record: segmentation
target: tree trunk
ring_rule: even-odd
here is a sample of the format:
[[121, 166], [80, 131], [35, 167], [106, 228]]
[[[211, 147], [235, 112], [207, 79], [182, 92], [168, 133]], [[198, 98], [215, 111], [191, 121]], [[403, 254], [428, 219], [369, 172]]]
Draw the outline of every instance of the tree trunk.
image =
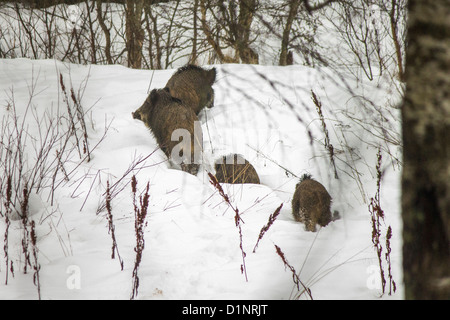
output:
[[148, 50], [150, 61], [150, 69], [157, 70], [162, 69], [162, 49], [161, 47], [162, 43], [160, 30], [158, 30], [158, 17], [153, 12], [151, 3], [146, 2], [144, 7], [145, 15], [146, 26], [149, 44]]
[[239, 14], [236, 39], [237, 44], [236, 45], [238, 54], [240, 58], [243, 63], [254, 64], [258, 64], [259, 60], [259, 56], [250, 46], [250, 40], [251, 26], [256, 8], [257, 4], [257, 0], [241, 0], [239, 3]]
[[406, 299], [450, 299], [450, 137], [450, 97], [449, 93], [450, 83], [450, 2], [446, 0], [409, 0], [408, 15], [409, 20], [408, 31], [408, 44], [406, 52], [406, 91], [402, 111], [402, 119], [404, 150], [403, 155], [404, 159], [402, 181], [403, 250], [403, 265], [405, 292]]
[[197, 24], [198, 18], [197, 13], [199, 5], [198, 0], [194, 0], [193, 7], [193, 31], [192, 46], [192, 50], [189, 62], [191, 64], [196, 64], [197, 60], [197, 46], [198, 32], [198, 28]]
[[399, 6], [398, 1], [394, 0], [391, 0], [391, 9], [389, 13], [392, 38], [394, 44], [396, 55], [398, 71], [398, 78], [400, 81], [404, 81], [404, 74], [403, 59], [400, 42], [397, 34], [398, 32], [398, 21], [396, 18], [396, 7], [398, 12], [400, 10]]
[[281, 49], [280, 53], [279, 64], [280, 66], [284, 66], [288, 65], [288, 47], [290, 38], [290, 34], [292, 27], [293, 22], [297, 14], [300, 4], [301, 0], [292, 0], [294, 1], [290, 1], [288, 17], [287, 16], [286, 24], [283, 31], [281, 42]]
[[[100, 26], [104, 34], [105, 38], [105, 52], [106, 60], [107, 64], [113, 64], [113, 62], [111, 54], [111, 37], [110, 30], [106, 25], [105, 20], [103, 14], [102, 5], [102, 1], [100, 0], [96, 0], [96, 4], [97, 18]], [[106, 12], [105, 15], [106, 17]]]
[[[257, 7], [257, 0], [244, 0], [237, 2], [232, 2], [219, 1], [213, 4], [211, 1], [200, 0], [201, 21], [202, 29], [208, 42], [216, 54], [221, 63], [238, 63], [240, 59], [241, 63], [258, 64], [259, 60], [258, 54], [250, 47], [252, 41], [250, 38], [252, 21]], [[223, 35], [219, 35], [220, 31], [216, 28], [218, 36], [217, 41], [214, 37], [213, 30], [208, 24], [206, 20], [206, 13], [209, 9], [213, 14], [216, 7], [221, 15], [213, 15], [213, 23], [218, 27], [223, 28]], [[226, 46], [232, 47], [236, 53], [235, 57], [231, 57], [223, 53], [222, 48], [219, 43], [219, 39], [222, 39]], [[237, 12], [238, 6], [239, 4], [239, 13]]]
[[141, 24], [144, 4], [144, 0], [126, 0], [125, 10], [126, 22], [126, 47], [128, 55], [128, 65], [129, 67], [138, 69], [142, 67], [142, 51], [144, 39], [145, 34]]
[[202, 29], [206, 37], [208, 44], [212, 47], [218, 58], [221, 63], [237, 63], [238, 60], [228, 56], [224, 54], [221, 47], [220, 48], [219, 39], [214, 39], [214, 35], [212, 30], [207, 22], [206, 15], [208, 9], [211, 10], [210, 3], [204, 0], [200, 0], [200, 7], [201, 17], [200, 21], [201, 23]]

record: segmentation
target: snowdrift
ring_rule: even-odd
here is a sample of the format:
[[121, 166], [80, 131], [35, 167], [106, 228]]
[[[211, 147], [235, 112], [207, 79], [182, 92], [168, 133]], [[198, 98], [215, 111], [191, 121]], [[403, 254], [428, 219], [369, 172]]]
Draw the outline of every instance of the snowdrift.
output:
[[[25, 169], [32, 168], [37, 161], [39, 147], [45, 142], [46, 133], [56, 134], [69, 129], [62, 123], [56, 128], [56, 119], [67, 120], [72, 89], [83, 110], [89, 150], [89, 162], [84, 149], [76, 152], [74, 136], [68, 142], [72, 147], [62, 160], [53, 183], [48, 181], [39, 189], [30, 190], [29, 219], [35, 221], [37, 240], [36, 246], [41, 299], [130, 299], [136, 242], [133, 200], [130, 182], [133, 175], [137, 178], [137, 194], [141, 195], [149, 182], [149, 207], [144, 229], [145, 245], [138, 270], [139, 284], [137, 299], [309, 299], [310, 295], [298, 291], [291, 272], [275, 249], [277, 245], [315, 299], [402, 299], [400, 201], [399, 169], [384, 157], [380, 200], [385, 214], [383, 225], [392, 227], [391, 252], [392, 273], [397, 285], [396, 293], [381, 295], [378, 260], [372, 241], [372, 229], [368, 201], [376, 192], [376, 148], [363, 142], [374, 141], [368, 126], [358, 126], [347, 117], [350, 113], [358, 115], [359, 102], [352, 98], [360, 91], [377, 103], [394, 98], [388, 89], [368, 83], [358, 87], [349, 80], [334, 76], [331, 71], [298, 66], [283, 67], [239, 65], [216, 65], [218, 76], [215, 85], [215, 107], [201, 111], [204, 144], [203, 164], [198, 175], [194, 176], [172, 168], [152, 135], [142, 122], [132, 118], [131, 113], [141, 105], [152, 88], [162, 88], [175, 70], [134, 70], [119, 66], [82, 66], [51, 60], [0, 60], [0, 115], [4, 127], [12, 125], [14, 117], [22, 125]], [[0, 219], [0, 232], [3, 243], [8, 228], [8, 265], [3, 253], [0, 259], [0, 299], [36, 299], [38, 295], [34, 269], [29, 266], [26, 274], [22, 271], [26, 263], [22, 251], [23, 223], [12, 216], [8, 227], [3, 213]], [[307, 172], [326, 187], [333, 199], [332, 210], [338, 211], [341, 218], [315, 233], [305, 231], [304, 225], [295, 221], [291, 213], [291, 201], [298, 178]], [[235, 223], [235, 213], [210, 182], [207, 173], [212, 171], [215, 159], [230, 153], [240, 153], [256, 168], [261, 180], [261, 185], [221, 185], [234, 208], [238, 208], [241, 219], [241, 237]], [[335, 145], [337, 178], [324, 144], [324, 131], [311, 95], [311, 89], [319, 96], [330, 139]], [[105, 206], [107, 183], [112, 190], [111, 209], [118, 251], [125, 266], [122, 271], [118, 257], [111, 259], [112, 243]], [[281, 212], [254, 250], [261, 228], [267, 224], [269, 217], [282, 203]], [[49, 151], [49, 158], [54, 159], [62, 146], [58, 141]], [[60, 84], [61, 74], [68, 94], [68, 102]], [[357, 149], [361, 159], [352, 158], [351, 148]], [[398, 118], [394, 114], [390, 122], [398, 126]], [[82, 140], [81, 127], [77, 127], [78, 137]], [[248, 280], [242, 272], [243, 261]]]

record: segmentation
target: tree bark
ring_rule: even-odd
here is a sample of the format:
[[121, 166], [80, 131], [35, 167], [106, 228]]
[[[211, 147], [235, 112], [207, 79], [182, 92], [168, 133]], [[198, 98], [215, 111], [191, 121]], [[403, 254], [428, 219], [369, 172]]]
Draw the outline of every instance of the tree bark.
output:
[[102, 5], [102, 1], [100, 0], [96, 0], [96, 8], [98, 21], [101, 28], [104, 34], [105, 38], [105, 52], [106, 60], [107, 64], [113, 64], [113, 62], [111, 54], [111, 37], [110, 30], [106, 25], [105, 20], [103, 14]]
[[126, 26], [126, 47], [128, 55], [128, 65], [129, 67], [138, 69], [142, 67], [142, 51], [144, 39], [145, 34], [141, 24], [143, 14], [144, 0], [126, 0], [125, 10]]
[[200, 0], [200, 5], [201, 17], [200, 21], [201, 23], [202, 29], [210, 46], [212, 47], [218, 58], [221, 63], [236, 63], [239, 61], [228, 56], [224, 54], [221, 47], [220, 48], [219, 40], [214, 39], [213, 32], [207, 22], [206, 15], [208, 9], [212, 9], [208, 6], [210, 5], [209, 1], [207, 4], [205, 0]]
[[[257, 5], [257, 0], [244, 0], [237, 2], [232, 2], [218, 1], [217, 5], [209, 1], [201, 0], [200, 5], [202, 29], [210, 46], [212, 47], [221, 63], [238, 63], [240, 58], [241, 63], [258, 64], [259, 60], [259, 56], [250, 46], [252, 40], [250, 39], [251, 31], [251, 26]], [[230, 57], [224, 54], [219, 43], [219, 39], [215, 39], [211, 28], [206, 21], [206, 14], [207, 10], [213, 12], [216, 7], [222, 16], [219, 18], [214, 15], [213, 22], [216, 26], [223, 28], [224, 34], [219, 37], [224, 41], [226, 45], [232, 47], [236, 53], [235, 57]], [[237, 4], [239, 4], [239, 14], [237, 11]]]
[[197, 46], [198, 32], [198, 28], [197, 24], [198, 18], [197, 13], [199, 5], [199, 0], [194, 0], [193, 7], [193, 29], [192, 48], [191, 55], [189, 61], [190, 64], [196, 64], [197, 60]]
[[239, 57], [243, 63], [254, 64], [259, 64], [259, 57], [257, 53], [250, 47], [250, 42], [251, 26], [253, 19], [254, 14], [256, 10], [257, 4], [257, 0], [241, 0], [239, 3], [239, 14], [236, 38], [236, 45]]
[[279, 64], [280, 66], [284, 66], [288, 65], [288, 47], [290, 38], [290, 34], [292, 27], [293, 22], [297, 14], [300, 4], [301, 0], [294, 0], [290, 2], [288, 16], [287, 18], [285, 28], [284, 26], [281, 42], [281, 49], [280, 53]]
[[397, 34], [398, 32], [398, 22], [396, 18], [396, 7], [398, 11], [399, 10], [400, 10], [398, 3], [396, 0], [392, 0], [391, 3], [391, 9], [389, 13], [392, 38], [395, 48], [397, 62], [398, 72], [398, 77], [400, 81], [404, 81], [404, 76], [403, 57], [400, 42]]
[[406, 91], [402, 111], [403, 143], [404, 143], [402, 185], [403, 249], [403, 268], [406, 299], [450, 299], [450, 140], [449, 136], [450, 130], [450, 19], [450, 2], [446, 0], [409, 0], [408, 9], [409, 24], [408, 29], [408, 44], [406, 52]]
[[[14, 1], [10, 1], [12, 2], [16, 2], [21, 3], [25, 5], [27, 5], [33, 8], [41, 8], [39, 9], [45, 8], [56, 5], [63, 4], [69, 5], [78, 4], [82, 2], [84, 2], [84, 0], [18, 0]], [[101, 0], [102, 3], [112, 3], [125, 4], [126, 0]], [[166, 3], [170, 0], [151, 0], [152, 5], [153, 4], [158, 3]], [[144, 0], [147, 2], [150, 0]], [[4, 1], [2, 2], [6, 2], [8, 1]]]

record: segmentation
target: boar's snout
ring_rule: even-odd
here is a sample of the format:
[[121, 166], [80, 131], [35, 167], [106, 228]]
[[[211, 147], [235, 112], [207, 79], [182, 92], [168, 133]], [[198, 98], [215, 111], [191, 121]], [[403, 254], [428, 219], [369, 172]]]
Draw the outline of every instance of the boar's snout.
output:
[[138, 111], [134, 112], [132, 112], [132, 116], [134, 120], [135, 119], [141, 120], [141, 119], [140, 115]]

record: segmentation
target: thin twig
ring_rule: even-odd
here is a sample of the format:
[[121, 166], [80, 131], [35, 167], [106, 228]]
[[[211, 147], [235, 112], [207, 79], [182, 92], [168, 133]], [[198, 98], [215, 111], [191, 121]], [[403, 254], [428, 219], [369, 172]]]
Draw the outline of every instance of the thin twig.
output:
[[38, 262], [37, 251], [37, 239], [35, 227], [35, 222], [33, 219], [31, 222], [31, 227], [30, 236], [32, 247], [32, 252], [34, 260], [34, 264], [33, 267], [34, 271], [33, 280], [34, 284], [37, 286], [38, 294], [38, 299], [41, 300], [41, 289], [39, 273], [40, 269], [40, 265]]
[[239, 213], [239, 209], [231, 204], [229, 197], [224, 191], [222, 187], [219, 183], [214, 175], [210, 173], [208, 173], [209, 179], [210, 177], [210, 182], [215, 188], [219, 193], [230, 208], [234, 211], [235, 215], [234, 219], [236, 227], [238, 228], [241, 254], [242, 256], [241, 273], [244, 274], [246, 280], [248, 283], [248, 279], [245, 260], [246, 254], [243, 248], [243, 239], [242, 234], [241, 221], [243, 224], [243, 221]]
[[107, 218], [108, 222], [109, 232], [111, 234], [112, 242], [112, 246], [111, 259], [115, 259], [115, 255], [117, 252], [117, 256], [121, 267], [122, 272], [124, 268], [124, 264], [119, 252], [119, 250], [117, 244], [115, 233], [115, 226], [113, 220], [111, 201], [111, 196], [110, 192], [109, 181], [107, 181], [106, 200]]
[[144, 229], [147, 224], [145, 220], [148, 212], [149, 198], [149, 182], [147, 183], [146, 190], [143, 197], [140, 196], [140, 204], [139, 208], [136, 201], [137, 185], [137, 181], [135, 176], [133, 174], [131, 181], [132, 190], [133, 196], [133, 202], [135, 217], [135, 227], [136, 245], [134, 249], [136, 255], [134, 267], [132, 275], [133, 284], [132, 289], [132, 293], [130, 299], [132, 300], [136, 297], [138, 293], [139, 283], [138, 270], [142, 257], [143, 251], [145, 246], [144, 233]]
[[[274, 245], [277, 253], [280, 257], [284, 263], [285, 267], [289, 268], [292, 273], [293, 280], [297, 287], [298, 291], [301, 291], [300, 295], [302, 295], [305, 291], [312, 301], [313, 300], [312, 293], [311, 295], [311, 290], [307, 287], [305, 285], [300, 279], [296, 272], [294, 267], [289, 264], [284, 254], [280, 248], [276, 245]], [[302, 292], [300, 287], [304, 287]]]
[[268, 222], [261, 230], [256, 243], [253, 250], [253, 253], [255, 253], [256, 249], [257, 248], [260, 241], [263, 237], [264, 235], [270, 228], [273, 224], [280, 213], [283, 206], [283, 202], [269, 217]]

